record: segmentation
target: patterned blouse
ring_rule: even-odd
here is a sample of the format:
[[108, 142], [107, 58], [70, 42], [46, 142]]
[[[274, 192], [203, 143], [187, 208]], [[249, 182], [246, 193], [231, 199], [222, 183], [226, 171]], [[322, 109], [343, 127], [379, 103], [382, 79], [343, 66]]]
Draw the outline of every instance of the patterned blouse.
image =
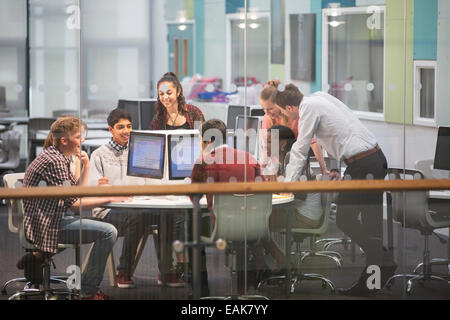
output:
[[[202, 123], [206, 121], [203, 114], [199, 108], [195, 106], [189, 104], [185, 104], [183, 108], [183, 113], [186, 118], [186, 122], [189, 126], [189, 129], [193, 129], [196, 128], [195, 123], [198, 122]], [[164, 130], [168, 129], [167, 126], [167, 119], [161, 115], [158, 114], [157, 113], [150, 124], [150, 130]]]
[[[60, 224], [63, 214], [76, 202], [77, 198], [67, 198], [65, 199], [40, 199], [24, 200], [24, 222], [26, 238], [35, 245], [36, 248], [45, 252], [58, 253], [58, 239], [60, 228]], [[70, 159], [64, 156], [62, 152], [55, 146], [51, 146], [42, 151], [36, 159], [30, 164], [25, 173], [23, 187], [50, 186], [71, 186], [78, 184], [71, 172], [70, 167]]]

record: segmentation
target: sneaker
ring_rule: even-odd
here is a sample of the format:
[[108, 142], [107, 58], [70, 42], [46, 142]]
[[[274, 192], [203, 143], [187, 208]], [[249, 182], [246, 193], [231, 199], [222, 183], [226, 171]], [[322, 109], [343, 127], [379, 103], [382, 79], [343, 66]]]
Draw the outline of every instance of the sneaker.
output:
[[[166, 285], [169, 287], [183, 287], [185, 286], [185, 282], [184, 281], [180, 275], [176, 273], [168, 273], [166, 276]], [[159, 272], [158, 277], [158, 282], [157, 282], [161, 287], [162, 283], [161, 274]]]
[[118, 288], [134, 288], [136, 287], [135, 284], [129, 275], [123, 272], [119, 272], [116, 278]]
[[102, 291], [99, 290], [99, 291], [94, 294], [95, 295], [84, 297], [82, 297], [81, 300], [114, 300], [113, 297], [105, 295]]

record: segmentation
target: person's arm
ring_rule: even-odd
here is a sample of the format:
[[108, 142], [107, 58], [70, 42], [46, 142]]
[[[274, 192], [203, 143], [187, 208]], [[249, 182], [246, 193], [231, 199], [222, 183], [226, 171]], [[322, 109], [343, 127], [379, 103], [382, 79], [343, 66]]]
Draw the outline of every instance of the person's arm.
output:
[[316, 142], [315, 142], [311, 144], [311, 148], [320, 166], [322, 174], [327, 176], [328, 172], [323, 156], [322, 148], [320, 144]]
[[85, 151], [81, 151], [81, 155], [77, 154], [77, 158], [78, 158], [81, 165], [81, 169], [80, 178], [79, 182], [80, 186], [88, 186], [89, 184], [89, 179], [90, 163], [89, 158], [86, 152]]
[[102, 160], [98, 153], [94, 151], [91, 156], [90, 162], [91, 166], [90, 165], [89, 181], [89, 185], [94, 186], [99, 184], [99, 179], [103, 178], [104, 177], [104, 173]]
[[300, 106], [299, 114], [298, 131], [299, 133], [296, 142], [291, 146], [289, 162], [286, 168], [286, 175], [285, 180], [286, 182], [297, 181], [304, 167], [308, 155], [311, 142], [320, 120], [316, 110], [314, 109], [318, 106], [310, 106], [306, 104]]
[[110, 196], [106, 196], [104, 197], [91, 197], [79, 198], [71, 205], [70, 210], [73, 212], [77, 212], [81, 206], [83, 210], [89, 210], [100, 206], [111, 202], [121, 202], [129, 200], [132, 197], [126, 196], [116, 196], [112, 197]]

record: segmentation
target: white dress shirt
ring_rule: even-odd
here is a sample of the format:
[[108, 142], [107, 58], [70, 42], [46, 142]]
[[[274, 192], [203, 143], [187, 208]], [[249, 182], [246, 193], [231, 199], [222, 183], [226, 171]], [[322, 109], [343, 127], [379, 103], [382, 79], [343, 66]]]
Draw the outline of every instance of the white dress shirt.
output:
[[366, 151], [374, 148], [377, 144], [375, 137], [361, 122], [353, 112], [346, 105], [336, 98], [324, 92], [317, 92], [303, 98], [299, 108], [298, 139], [293, 145], [290, 154], [290, 161], [286, 168], [286, 182], [295, 181], [299, 180], [308, 154], [312, 137], [315, 135], [316, 139], [334, 159], [344, 160]]

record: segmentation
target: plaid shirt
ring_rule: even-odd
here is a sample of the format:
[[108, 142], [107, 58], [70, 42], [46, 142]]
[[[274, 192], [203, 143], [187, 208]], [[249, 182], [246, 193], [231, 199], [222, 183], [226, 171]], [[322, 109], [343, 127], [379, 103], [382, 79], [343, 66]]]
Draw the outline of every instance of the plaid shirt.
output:
[[[200, 122], [202, 123], [206, 121], [203, 114], [199, 108], [195, 106], [189, 104], [185, 104], [182, 109], [185, 117], [190, 129], [195, 129], [195, 122]], [[150, 124], [150, 130], [166, 130], [167, 120], [162, 114], [156, 114]]]
[[[67, 199], [36, 199], [24, 201], [24, 218], [25, 234], [27, 239], [34, 244], [37, 249], [45, 252], [58, 253], [58, 239], [61, 219], [64, 214], [78, 198], [69, 198]], [[70, 159], [64, 156], [57, 147], [52, 146], [43, 150], [35, 160], [30, 164], [25, 173], [24, 182], [24, 187], [33, 187], [38, 186], [41, 181], [45, 182], [47, 186], [63, 186], [64, 181], [68, 181], [72, 186], [78, 184], [70, 170]]]
[[122, 152], [120, 151], [125, 150], [128, 148], [128, 143], [124, 146], [123, 146], [119, 144], [111, 138], [111, 139], [108, 143], [111, 147], [112, 148], [118, 152]]

